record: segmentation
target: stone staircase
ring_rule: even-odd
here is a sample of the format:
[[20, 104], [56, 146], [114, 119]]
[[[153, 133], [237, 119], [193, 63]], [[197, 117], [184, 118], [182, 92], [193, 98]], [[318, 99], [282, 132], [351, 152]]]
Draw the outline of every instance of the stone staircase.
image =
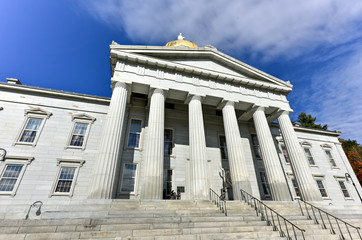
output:
[[[21, 214], [25, 218], [27, 210], [17, 211], [4, 215], [4, 219], [0, 221], [0, 239], [8, 240], [17, 239], [35, 240], [48, 239], [88, 239], [141, 240], [195, 240], [240, 239], [261, 239], [276, 240], [287, 239], [280, 236], [278, 231], [273, 231], [272, 226], [267, 226], [265, 221], [260, 221], [260, 217], [256, 216], [254, 210], [247, 204], [235, 201], [227, 202], [228, 216], [224, 215], [215, 205], [208, 201], [180, 201], [174, 200], [166, 201], [162, 200], [158, 201], [113, 200], [106, 202], [89, 201], [82, 204], [60, 205], [44, 205], [40, 216], [35, 216], [35, 210], [31, 211], [29, 220], [19, 220]], [[337, 235], [331, 235], [327, 229], [323, 229], [307, 218], [290, 210], [295, 208], [295, 203], [282, 204], [278, 205], [274, 202], [275, 207], [285, 206], [282, 211], [286, 211], [287, 218], [306, 230], [305, 239], [338, 239]]]
[[[356, 230], [351, 227], [348, 227], [340, 221], [338, 225], [336, 221], [333, 217], [328, 218], [324, 213], [316, 211], [314, 213], [309, 206], [307, 211], [305, 206], [302, 202], [301, 205], [304, 215], [301, 214], [300, 206], [297, 201], [291, 202], [281, 202], [265, 201], [264, 203], [275, 210], [279, 213], [299, 226], [303, 227], [306, 231], [306, 235], [310, 235], [310, 231], [316, 232], [316, 227], [317, 225], [320, 233], [325, 233], [328, 239], [342, 239], [340, 232], [341, 231], [345, 239], [361, 239]], [[354, 226], [362, 228], [362, 204], [349, 205], [331, 206], [321, 203], [315, 202], [313, 205], [345, 221]], [[308, 220], [308, 213], [312, 219]], [[318, 224], [314, 222], [316, 217]], [[331, 234], [333, 230], [336, 234]], [[323, 228], [323, 222], [326, 229]], [[315, 233], [313, 237], [317, 237]], [[362, 234], [361, 229], [359, 234]], [[322, 237], [317, 239], [323, 239]]]

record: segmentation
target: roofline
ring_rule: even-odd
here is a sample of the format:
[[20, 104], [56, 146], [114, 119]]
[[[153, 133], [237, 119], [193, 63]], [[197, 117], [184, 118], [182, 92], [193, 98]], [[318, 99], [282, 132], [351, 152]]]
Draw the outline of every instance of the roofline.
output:
[[202, 51], [211, 54], [215, 54], [227, 59], [232, 62], [236, 65], [241, 66], [257, 75], [264, 78], [278, 82], [286, 86], [287, 87], [291, 88], [294, 86], [288, 81], [284, 81], [280, 79], [262, 71], [247, 64], [241, 61], [222, 52], [211, 46], [199, 47], [184, 47], [180, 46], [176, 47], [154, 46], [130, 45], [120, 45], [116, 43], [110, 44], [110, 50], [114, 49], [137, 53], [138, 52], [166, 51], [178, 52], [189, 52], [189, 53], [198, 51]]
[[50, 95], [60, 97], [64, 97], [76, 99], [91, 102], [95, 102], [99, 103], [106, 104], [108, 105], [110, 102], [110, 98], [84, 94], [69, 92], [64, 91], [45, 88], [36, 87], [24, 85], [20, 85], [10, 84], [2, 82], [0, 82], [0, 89], [11, 90], [29, 92], [27, 93], [32, 93]]
[[294, 126], [294, 129], [297, 131], [307, 132], [316, 133], [324, 134], [328, 135], [339, 136], [343, 133], [342, 132], [337, 130], [333, 131], [326, 130], [322, 130], [309, 128], [297, 126]]
[[232, 82], [234, 82], [248, 86], [255, 86], [261, 88], [287, 93], [291, 92], [293, 88], [286, 86], [287, 85], [282, 86], [268, 82], [262, 82], [258, 79], [254, 79], [246, 77], [228, 74], [214, 71], [207, 69], [186, 65], [181, 63], [177, 63], [170, 61], [136, 53], [130, 51], [126, 51], [111, 49], [111, 62], [113, 58], [122, 59], [126, 61], [137, 62], [147, 65], [151, 65], [183, 72], [191, 73], [214, 78], [220, 80], [226, 80]]

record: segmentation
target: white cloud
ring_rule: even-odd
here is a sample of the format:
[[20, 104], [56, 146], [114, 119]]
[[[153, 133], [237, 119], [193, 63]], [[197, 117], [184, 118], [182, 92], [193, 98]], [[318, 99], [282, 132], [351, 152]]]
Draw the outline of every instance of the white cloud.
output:
[[[361, 42], [357, 42], [362, 36], [362, 1], [352, 0], [309, 0], [301, 1], [279, 0], [270, 1], [254, 0], [216, 0], [212, 1], [202, 0], [184, 0], [174, 1], [170, 0], [148, 1], [134, 0], [130, 1], [122, 0], [95, 0], [91, 1], [79, 0], [81, 7], [85, 7], [95, 17], [109, 26], [121, 29], [132, 39], [138, 42], [144, 42], [150, 45], [175, 39], [179, 32], [185, 33], [186, 39], [194, 41], [200, 46], [211, 44], [224, 51], [240, 51], [247, 50], [255, 59], [267, 61], [271, 61], [277, 57], [282, 57], [286, 59], [299, 59], [303, 65], [308, 62], [316, 62], [320, 66], [325, 64], [324, 69], [307, 69], [313, 71], [312, 86], [308, 80], [304, 89], [294, 89], [300, 93], [299, 99], [303, 99], [303, 111], [318, 117], [318, 122], [329, 124], [329, 128], [343, 131], [343, 137], [356, 139], [362, 144], [362, 129], [361, 125], [362, 113], [361, 95], [362, 89], [362, 55]], [[291, 82], [297, 83], [303, 79], [295, 75]]]
[[350, 53], [350, 57], [340, 56], [330, 63], [324, 69], [320, 69], [318, 73], [312, 78], [312, 84], [309, 89], [310, 89], [309, 96], [305, 96], [305, 111], [317, 117], [318, 122], [324, 123], [328, 123], [330, 129], [337, 129], [342, 131], [342, 137], [347, 138], [355, 139], [360, 143], [362, 143], [362, 48], [358, 52]]
[[272, 1], [238, 0], [216, 0], [212, 1], [202, 0], [187, 0], [173, 1], [169, 0], [149, 1], [134, 0], [130, 1], [122, 0], [95, 0], [91, 1], [79, 0], [94, 16], [111, 26], [123, 29], [131, 39], [152, 43], [175, 39], [179, 32], [183, 32], [187, 39], [195, 41], [199, 45], [211, 44], [225, 50], [234, 48], [243, 49], [248, 49], [252, 52], [262, 53], [262, 57], [267, 58], [277, 55], [283, 55], [293, 57], [322, 45], [334, 45], [343, 43], [362, 36], [362, 32], [358, 31], [362, 14], [362, 2], [354, 0], [309, 0], [301, 1], [279, 0]]

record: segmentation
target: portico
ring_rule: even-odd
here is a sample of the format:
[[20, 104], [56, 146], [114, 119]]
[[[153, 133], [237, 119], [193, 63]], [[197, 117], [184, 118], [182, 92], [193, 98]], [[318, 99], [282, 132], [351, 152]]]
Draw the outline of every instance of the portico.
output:
[[124, 159], [122, 152], [124, 148], [126, 126], [130, 112], [126, 105], [131, 103], [132, 93], [148, 96], [144, 119], [143, 148], [137, 149], [138, 157], [127, 161], [137, 162], [138, 167], [136, 180], [135, 195], [141, 199], [162, 199], [164, 188], [164, 164], [165, 154], [164, 144], [165, 118], [169, 117], [165, 112], [165, 101], [175, 101], [187, 108], [187, 119], [181, 123], [188, 126], [187, 143], [181, 144], [176, 140], [177, 152], [171, 157], [178, 165], [182, 161], [184, 165], [179, 165], [178, 172], [183, 170], [189, 174], [175, 176], [184, 179], [188, 198], [197, 200], [208, 199], [209, 188], [220, 189], [217, 173], [222, 160], [211, 159], [209, 151], [214, 151], [208, 143], [217, 140], [209, 139], [205, 121], [212, 123], [212, 119], [205, 119], [204, 107], [221, 111], [222, 125], [218, 133], [225, 136], [234, 199], [240, 199], [240, 189], [259, 195], [258, 182], [250, 148], [241, 136], [246, 125], [252, 125], [259, 140], [261, 154], [272, 199], [281, 201], [292, 200], [291, 194], [270, 127], [270, 121], [278, 119], [282, 136], [291, 159], [291, 165], [304, 200], [320, 200], [320, 195], [304, 154], [296, 136], [288, 114], [292, 111], [285, 96], [292, 90], [292, 85], [253, 68], [220, 52], [212, 47], [171, 46], [167, 47], [138, 47], [122, 46], [115, 43], [111, 45], [111, 54], [113, 94], [100, 146], [100, 153], [91, 187], [90, 198], [115, 198], [118, 182], [121, 178], [119, 170]]

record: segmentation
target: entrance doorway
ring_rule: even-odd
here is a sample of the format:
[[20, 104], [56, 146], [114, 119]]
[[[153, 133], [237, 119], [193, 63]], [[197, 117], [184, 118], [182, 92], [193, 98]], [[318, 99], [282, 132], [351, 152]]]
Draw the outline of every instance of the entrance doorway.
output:
[[163, 182], [163, 199], [171, 199], [172, 183], [172, 178], [173, 170], [171, 169], [164, 169]]

